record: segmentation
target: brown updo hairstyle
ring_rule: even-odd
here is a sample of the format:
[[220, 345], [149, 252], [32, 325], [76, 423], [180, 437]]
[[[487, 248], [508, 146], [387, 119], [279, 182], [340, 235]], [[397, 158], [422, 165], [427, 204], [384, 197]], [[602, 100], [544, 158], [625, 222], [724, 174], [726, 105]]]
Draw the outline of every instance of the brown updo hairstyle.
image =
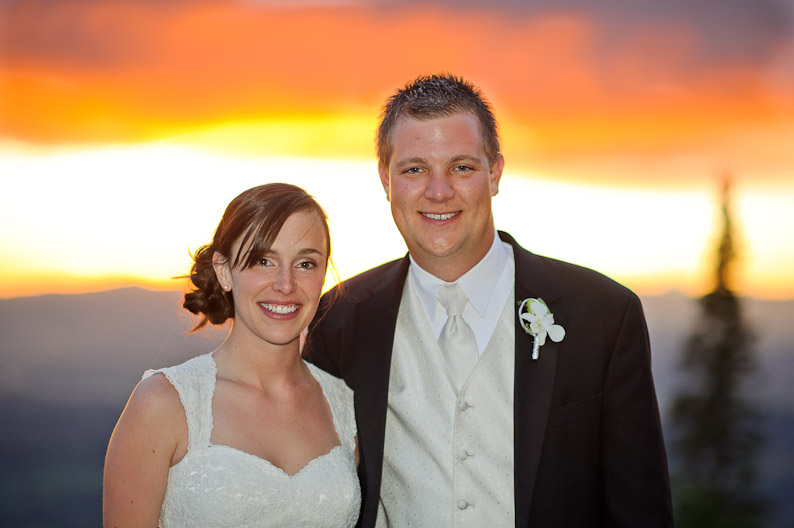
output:
[[[216, 252], [226, 258], [233, 268], [247, 269], [254, 266], [270, 248], [287, 219], [294, 213], [304, 211], [314, 211], [322, 221], [326, 239], [326, 268], [330, 251], [330, 235], [326, 213], [313, 197], [300, 187], [284, 183], [271, 183], [246, 190], [229, 203], [216, 230], [211, 244], [201, 246], [192, 256], [194, 261], [188, 278], [192, 285], [184, 298], [183, 308], [202, 317], [192, 331], [203, 328], [208, 322], [217, 326], [234, 317], [233, 292], [225, 292], [217, 278], [213, 265], [213, 256]], [[238, 239], [242, 241], [236, 254], [232, 257], [232, 247]]]

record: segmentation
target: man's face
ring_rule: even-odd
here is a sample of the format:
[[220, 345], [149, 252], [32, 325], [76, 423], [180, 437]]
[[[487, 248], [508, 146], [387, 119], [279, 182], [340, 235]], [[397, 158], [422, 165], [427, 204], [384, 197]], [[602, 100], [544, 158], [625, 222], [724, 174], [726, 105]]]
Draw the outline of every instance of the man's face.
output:
[[447, 281], [453, 281], [474, 266], [488, 251], [493, 241], [494, 226], [491, 209], [491, 197], [497, 194], [504, 161], [501, 156], [490, 166], [485, 152], [477, 118], [469, 112], [461, 112], [448, 117], [420, 121], [406, 117], [399, 118], [392, 132], [391, 142], [392, 152], [388, 167], [379, 166], [379, 174], [391, 204], [392, 214], [412, 256], [422, 268]]

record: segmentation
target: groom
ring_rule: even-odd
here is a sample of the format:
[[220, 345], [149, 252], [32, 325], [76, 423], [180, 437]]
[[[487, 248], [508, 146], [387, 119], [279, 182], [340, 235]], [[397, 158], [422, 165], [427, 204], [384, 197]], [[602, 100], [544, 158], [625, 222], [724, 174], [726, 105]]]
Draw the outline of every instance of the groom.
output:
[[[503, 166], [495, 118], [478, 88], [452, 75], [419, 77], [392, 96], [385, 105], [378, 133], [379, 174], [396, 224], [408, 247], [409, 255], [360, 274], [326, 296], [310, 329], [305, 353], [309, 360], [345, 380], [355, 391], [363, 503], [359, 526], [440, 527], [672, 526], [667, 464], [651, 370], [648, 337], [640, 301], [634, 293], [594, 271], [530, 253], [505, 232], [495, 232], [490, 199], [497, 194]], [[547, 314], [552, 314], [531, 327], [527, 322]]]

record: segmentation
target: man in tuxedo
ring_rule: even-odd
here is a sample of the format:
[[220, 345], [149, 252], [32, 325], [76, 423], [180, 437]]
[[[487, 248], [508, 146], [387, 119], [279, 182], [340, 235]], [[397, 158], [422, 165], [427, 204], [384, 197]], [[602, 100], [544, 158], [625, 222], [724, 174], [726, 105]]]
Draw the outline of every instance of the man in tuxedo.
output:
[[[448, 74], [418, 78], [395, 93], [385, 104], [378, 132], [379, 173], [396, 224], [408, 247], [409, 255], [360, 274], [327, 294], [309, 331], [305, 352], [307, 359], [345, 380], [355, 392], [363, 502], [359, 526], [436, 527], [673, 526], [666, 457], [651, 370], [648, 334], [639, 298], [629, 290], [592, 270], [537, 255], [522, 248], [509, 234], [495, 231], [490, 199], [497, 194], [504, 161], [491, 108], [476, 86]], [[532, 219], [532, 201], [527, 196], [525, 217]]]

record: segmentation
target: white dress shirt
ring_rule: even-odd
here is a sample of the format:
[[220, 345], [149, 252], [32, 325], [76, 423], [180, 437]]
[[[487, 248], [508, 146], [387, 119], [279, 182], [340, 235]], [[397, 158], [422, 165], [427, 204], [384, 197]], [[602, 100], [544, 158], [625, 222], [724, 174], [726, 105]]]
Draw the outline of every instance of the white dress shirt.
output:
[[[471, 328], [475, 336], [479, 356], [481, 356], [491, 337], [500, 317], [504, 305], [513, 288], [515, 265], [511, 246], [501, 241], [495, 232], [492, 245], [485, 257], [471, 269], [455, 281], [467, 296], [468, 302], [461, 316]], [[410, 270], [416, 292], [427, 314], [434, 336], [438, 338], [447, 319], [446, 311], [437, 299], [439, 289], [448, 284], [454, 284], [442, 280], [420, 267], [411, 256]]]

